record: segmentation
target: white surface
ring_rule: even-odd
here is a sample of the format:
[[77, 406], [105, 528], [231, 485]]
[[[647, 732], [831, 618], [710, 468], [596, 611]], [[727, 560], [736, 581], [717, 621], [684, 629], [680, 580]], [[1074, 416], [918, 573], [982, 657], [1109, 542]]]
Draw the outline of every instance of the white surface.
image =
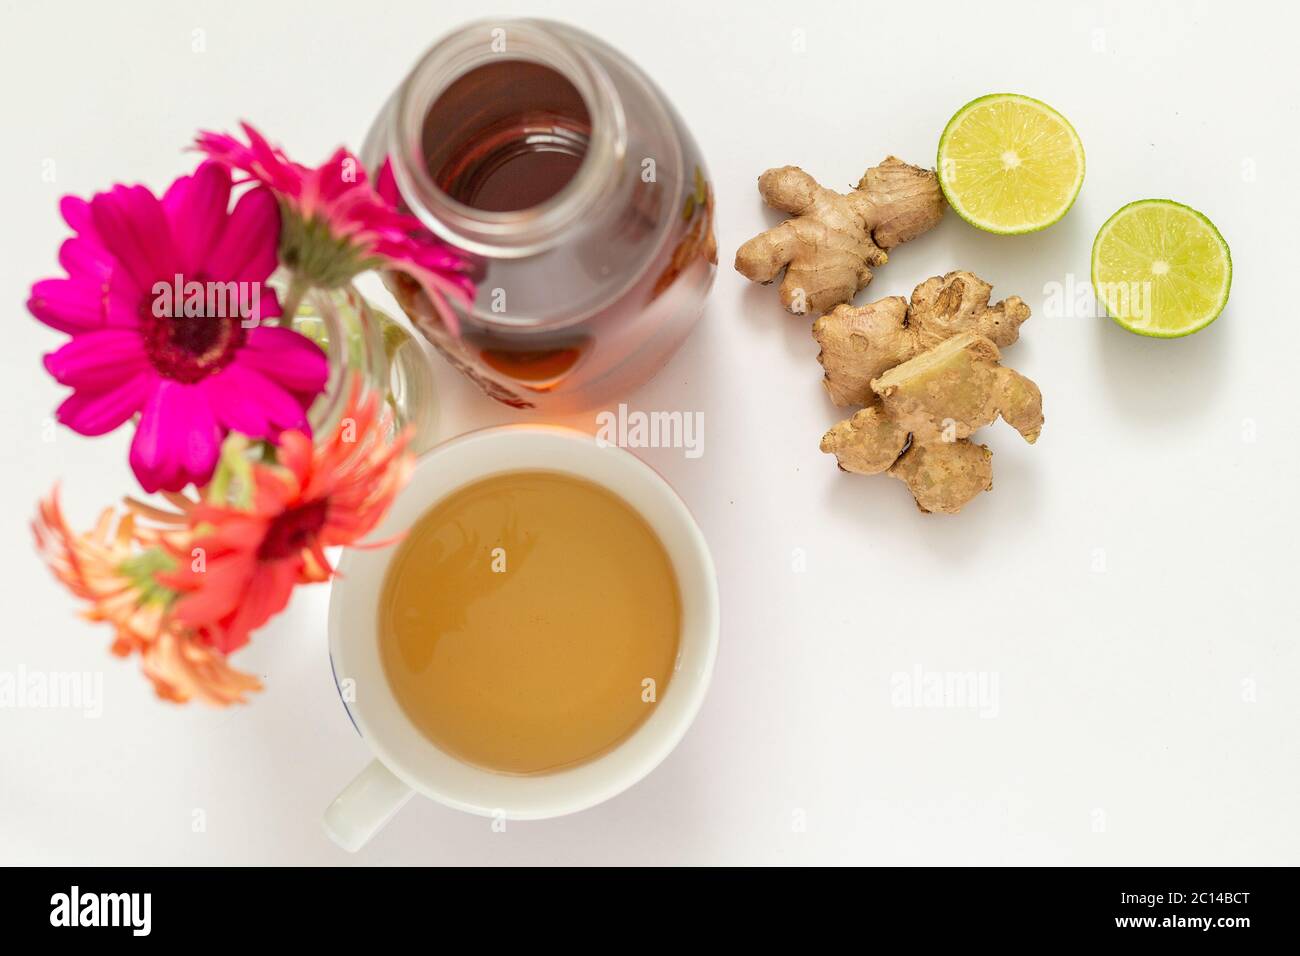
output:
[[[1294, 66], [1295, 7], [1275, 4], [820, 4], [497, 4], [505, 10], [565, 18], [610, 40], [659, 80], [703, 145], [716, 185], [722, 271], [705, 320], [674, 361], [628, 400], [634, 409], [703, 411], [706, 453], [693, 461], [671, 448], [643, 453], [684, 495], [712, 544], [722, 590], [723, 642], [712, 691], [684, 744], [651, 776], [618, 799], [576, 816], [493, 831], [488, 821], [417, 800], [361, 853], [349, 857], [320, 832], [320, 810], [368, 757], [335, 695], [325, 651], [325, 589], [305, 593], [237, 659], [268, 684], [253, 705], [222, 712], [157, 703], [133, 664], [109, 658], [105, 630], [84, 624], [32, 554], [25, 523], [39, 494], [62, 478], [72, 519], [87, 524], [102, 503], [130, 489], [126, 431], [104, 440], [41, 432], [62, 391], [39, 370], [39, 355], [62, 340], [23, 313], [27, 283], [55, 272], [58, 196], [133, 178], [161, 188], [192, 161], [178, 152], [198, 126], [227, 128], [244, 115], [312, 163], [341, 139], [356, 147], [380, 103], [431, 39], [483, 10], [422, 2], [380, 19], [352, 3], [90, 5], [4, 3], [3, 283], [9, 330], [0, 357], [5, 415], [1, 670], [103, 670], [103, 717], [89, 720], [76, 711], [0, 710], [0, 861], [15, 863], [1212, 863], [1299, 863], [1295, 531], [1300, 513], [1293, 277], [1297, 268], [1296, 112], [1284, 77]], [[764, 167], [796, 162], [829, 184], [847, 184], [888, 153], [929, 165], [945, 120], [973, 96], [1007, 89], [1047, 100], [1074, 121], [1087, 149], [1089, 174], [1067, 219], [1037, 237], [986, 237], [949, 215], [934, 232], [900, 249], [860, 300], [907, 292], [928, 275], [968, 267], [1036, 310], [1006, 360], [1042, 385], [1048, 425], [1032, 449], [1003, 424], [980, 433], [995, 452], [996, 488], [955, 518], [919, 515], [900, 482], [840, 474], [816, 442], [838, 415], [823, 395], [807, 322], [781, 312], [772, 289], [752, 287], [727, 267], [737, 245], [777, 219], [761, 207], [753, 182]], [[1044, 284], [1086, 279], [1093, 233], [1120, 204], [1149, 195], [1177, 198], [1209, 214], [1233, 246], [1236, 284], [1226, 314], [1208, 330], [1181, 342], [1142, 341], [1103, 319], [1044, 315]], [[894, 707], [890, 676], [916, 669], [997, 675], [998, 711]], [[515, 418], [440, 367], [445, 434]]]

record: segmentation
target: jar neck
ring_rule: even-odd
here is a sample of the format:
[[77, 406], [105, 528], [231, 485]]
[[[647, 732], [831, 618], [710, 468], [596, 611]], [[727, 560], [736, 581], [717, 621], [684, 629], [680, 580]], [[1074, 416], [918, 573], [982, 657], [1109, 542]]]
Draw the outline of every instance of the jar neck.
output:
[[[387, 152], [399, 190], [411, 211], [440, 238], [473, 254], [495, 258], [519, 258], [536, 254], [564, 240], [584, 224], [616, 188], [628, 141], [623, 107], [610, 77], [593, 55], [584, 34], [562, 24], [539, 20], [478, 21], [456, 30], [431, 48], [399, 87], [388, 132]], [[458, 201], [438, 186], [429, 168], [424, 145], [426, 118], [436, 102], [452, 83], [472, 70], [503, 59], [528, 61], [548, 67], [570, 83], [586, 103], [591, 129], [584, 156], [572, 178], [556, 193], [536, 206], [512, 211], [485, 211]]]

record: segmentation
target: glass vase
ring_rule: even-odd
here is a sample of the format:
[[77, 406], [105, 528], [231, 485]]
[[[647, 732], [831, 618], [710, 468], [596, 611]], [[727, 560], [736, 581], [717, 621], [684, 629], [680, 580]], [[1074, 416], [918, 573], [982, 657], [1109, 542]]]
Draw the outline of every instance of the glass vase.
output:
[[362, 392], [377, 392], [392, 411], [394, 428], [411, 428], [411, 450], [418, 454], [434, 445], [437, 420], [434, 381], [428, 353], [408, 329], [368, 301], [352, 284], [332, 290], [312, 289], [305, 294], [288, 324], [317, 343], [328, 356], [329, 375], [325, 389], [308, 410], [308, 419], [316, 436], [329, 436], [337, 427], [353, 387], [359, 386]]

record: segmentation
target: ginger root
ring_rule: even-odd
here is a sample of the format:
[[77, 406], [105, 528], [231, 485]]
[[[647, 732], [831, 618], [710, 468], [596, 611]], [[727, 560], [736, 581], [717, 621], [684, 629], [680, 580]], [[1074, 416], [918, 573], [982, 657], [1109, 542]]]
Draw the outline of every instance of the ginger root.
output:
[[974, 330], [1003, 348], [1017, 341], [1019, 326], [1029, 317], [1030, 309], [1016, 296], [989, 307], [992, 286], [971, 273], [958, 270], [942, 277], [932, 277], [914, 288], [910, 304], [901, 297], [891, 297], [860, 307], [842, 305], [815, 321], [812, 335], [821, 348], [818, 358], [825, 370], [824, 385], [836, 406], [869, 405], [874, 400], [870, 385], [871, 380], [955, 334]]
[[821, 313], [849, 300], [872, 280], [872, 270], [889, 260], [886, 251], [927, 231], [941, 219], [944, 203], [935, 172], [911, 166], [891, 156], [866, 172], [855, 189], [845, 195], [819, 185], [811, 175], [792, 165], [768, 170], [759, 177], [759, 192], [767, 204], [794, 217], [744, 243], [736, 253], [735, 268], [749, 280], [769, 284], [785, 269], [779, 292], [784, 307], [793, 314]]
[[830, 429], [821, 440], [821, 451], [835, 454], [842, 470], [864, 474], [888, 473], [906, 483], [922, 512], [956, 513], [977, 494], [992, 487], [991, 451], [968, 440], [973, 432], [1001, 417], [1031, 443], [1036, 442], [1043, 424], [1041, 394], [1035, 383], [1000, 364], [999, 346], [1013, 343], [1030, 310], [1016, 297], [989, 307], [990, 286], [968, 272], [956, 272], [927, 280], [914, 290], [910, 307], [897, 297], [856, 309], [843, 307], [818, 320], [813, 333], [821, 345], [826, 387], [835, 404], [868, 406]]

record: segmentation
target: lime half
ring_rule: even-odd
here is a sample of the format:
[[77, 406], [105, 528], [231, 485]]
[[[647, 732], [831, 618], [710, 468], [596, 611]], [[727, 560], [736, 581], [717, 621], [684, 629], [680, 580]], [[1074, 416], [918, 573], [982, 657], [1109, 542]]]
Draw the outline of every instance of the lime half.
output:
[[1233, 274], [1229, 246], [1208, 217], [1185, 205], [1165, 199], [1145, 199], [1123, 206], [1102, 227], [1093, 244], [1091, 273], [1094, 290], [1112, 318], [1121, 326], [1140, 335], [1168, 338], [1186, 336], [1209, 325], [1223, 311], [1228, 299]]
[[937, 163], [939, 182], [950, 205], [963, 219], [981, 229], [998, 234], [1020, 234], [1041, 230], [1061, 219], [1076, 199], [1085, 175], [1085, 157], [1081, 141], [1070, 123], [1057, 111], [1036, 99], [1016, 94], [990, 94], [966, 104], [949, 121], [940, 139]]

